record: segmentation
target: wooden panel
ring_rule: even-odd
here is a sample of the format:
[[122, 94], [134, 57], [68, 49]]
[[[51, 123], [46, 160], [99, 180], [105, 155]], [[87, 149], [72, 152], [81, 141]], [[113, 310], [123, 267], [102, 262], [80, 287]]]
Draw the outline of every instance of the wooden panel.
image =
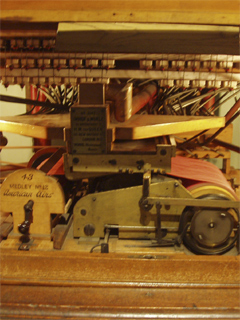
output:
[[158, 24], [120, 23], [119, 24], [99, 23], [60, 23], [58, 29], [56, 44], [56, 51], [70, 52], [119, 53], [163, 53], [168, 54], [172, 53], [181, 54], [228, 54], [235, 55], [239, 54], [239, 43], [238, 39], [239, 27], [198, 26], [184, 25]]
[[169, 135], [206, 129], [223, 127], [225, 123], [225, 117], [201, 117], [181, 116], [141, 115], [134, 115], [129, 121], [122, 123], [115, 124], [111, 124], [110, 127], [115, 127], [115, 131], [116, 139], [129, 139], [129, 140], [149, 138], [165, 135]]
[[137, 22], [179, 23], [208, 24], [219, 25], [239, 25], [239, 13], [240, 9], [238, 0], [223, 0], [219, 1], [215, 0], [173, 0], [169, 1], [159, 0], [142, 1], [126, 0], [106, 0], [100, 1], [96, 0], [90, 1], [68, 1], [64, 0], [60, 1], [52, 0], [50, 1], [44, 0], [40, 2], [32, 1], [17, 1], [1, 0], [1, 18], [4, 20], [40, 22], [51, 21], [49, 22], [68, 21], [72, 22], [81, 21], [114, 21]]
[[239, 293], [240, 272], [239, 265], [239, 257], [224, 256], [212, 257], [160, 254], [149, 260], [146, 255], [108, 254], [82, 254], [74, 252], [24, 252], [2, 249], [1, 254], [1, 314], [3, 319], [28, 317], [32, 319], [46, 318], [97, 319], [126, 318], [156, 318], [167, 319], [171, 318], [194, 319], [208, 317], [226, 319], [237, 319], [240, 310]]

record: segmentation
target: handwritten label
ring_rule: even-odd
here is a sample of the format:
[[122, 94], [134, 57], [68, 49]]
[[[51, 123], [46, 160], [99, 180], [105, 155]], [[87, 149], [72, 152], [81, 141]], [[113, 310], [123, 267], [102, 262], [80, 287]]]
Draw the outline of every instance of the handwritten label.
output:
[[91, 107], [86, 107], [76, 106], [71, 109], [71, 117], [72, 139], [72, 147], [73, 153], [78, 154], [100, 154], [106, 152], [106, 134], [107, 130], [106, 125], [106, 106]]

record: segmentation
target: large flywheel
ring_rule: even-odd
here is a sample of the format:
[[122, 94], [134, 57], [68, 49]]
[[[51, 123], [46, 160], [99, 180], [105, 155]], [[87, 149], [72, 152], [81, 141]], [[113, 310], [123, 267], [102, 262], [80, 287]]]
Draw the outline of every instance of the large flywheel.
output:
[[[219, 254], [223, 254], [232, 249], [239, 240], [239, 211], [231, 208], [226, 209], [212, 208], [186, 208], [182, 216], [180, 224], [180, 228], [185, 228], [187, 231], [183, 240], [187, 248], [197, 254], [212, 255]], [[192, 194], [194, 198], [210, 200], [236, 200], [236, 196], [228, 190], [216, 185], [204, 183], [199, 183], [190, 187], [189, 190]]]

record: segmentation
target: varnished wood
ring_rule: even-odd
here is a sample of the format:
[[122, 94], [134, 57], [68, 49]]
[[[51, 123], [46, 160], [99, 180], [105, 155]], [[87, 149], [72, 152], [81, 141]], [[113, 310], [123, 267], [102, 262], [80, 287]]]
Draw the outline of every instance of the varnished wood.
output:
[[11, 215], [9, 214], [1, 214], [0, 221], [0, 241], [1, 243], [2, 239], [7, 238], [8, 234], [10, 233], [13, 228], [13, 220]]
[[49, 139], [63, 139], [63, 128], [70, 126], [70, 114], [57, 114], [55, 115], [29, 115], [15, 116], [1, 117], [0, 122], [0, 130], [3, 131], [15, 133], [36, 138]]
[[239, 25], [239, 0], [233, 0], [229, 1], [225, 0], [220, 1], [210, 0], [197, 0], [193, 1], [189, 0], [173, 0], [169, 1], [159, 0], [142, 1], [140, 0], [136, 1], [132, 0], [128, 1], [110, 0], [99, 1], [95, 0], [91, 1], [65, 1], [50, 1], [44, 0], [40, 2], [23, 0], [17, 1], [1, 0], [1, 16], [2, 20], [14, 21], [41, 22], [50, 22], [69, 21], [73, 22], [80, 21], [91, 21], [136, 22], [178, 23], [208, 24], [217, 25]]
[[65, 199], [63, 191], [60, 185], [55, 178], [47, 176], [41, 171], [30, 168], [26, 169], [18, 170], [8, 175], [1, 187], [0, 191], [1, 203], [1, 210], [4, 212], [11, 212], [13, 216], [13, 226], [15, 234], [20, 234], [17, 227], [27, 219], [25, 213], [24, 207], [30, 199], [33, 201], [33, 208], [32, 212], [33, 219], [30, 228], [32, 234], [45, 235], [50, 239], [51, 227], [51, 214], [60, 214], [64, 213]]
[[[206, 129], [223, 127], [225, 122], [223, 117], [200, 117], [180, 116], [134, 115], [129, 121], [122, 123], [113, 123], [109, 125], [110, 129], [115, 129], [115, 139], [139, 139], [150, 138], [165, 135], [182, 133], [183, 132], [189, 132]], [[55, 139], [63, 139], [63, 128], [70, 128], [70, 118], [69, 114], [59, 114], [55, 115], [31, 115], [7, 117], [0, 117], [0, 130], [10, 132], [16, 133], [36, 138]]]
[[68, 232], [73, 220], [71, 216], [67, 224], [58, 224], [54, 229], [52, 233], [51, 237], [53, 241], [53, 248], [58, 250], [61, 249]]
[[58, 29], [56, 41], [56, 51], [65, 52], [112, 53], [159, 53], [170, 54], [174, 52], [176, 54], [226, 54], [237, 55], [239, 52], [239, 43], [238, 41], [239, 27], [200, 26], [163, 24], [118, 23], [120, 24], [110, 23], [60, 23]]
[[225, 122], [224, 118], [218, 117], [200, 117], [182, 116], [156, 115], [140, 115], [138, 114], [131, 117], [129, 121], [122, 123], [112, 124], [109, 126], [115, 128], [115, 135], [116, 139], [127, 139], [131, 140], [149, 138], [165, 135], [169, 135], [206, 129], [223, 127]]
[[216, 317], [220, 315], [222, 319], [235, 319], [239, 313], [239, 285], [240, 278], [239, 257], [213, 257], [187, 256], [180, 254], [158, 254], [152, 259], [148, 259], [147, 255], [121, 254], [109, 254], [66, 252], [19, 252], [15, 250], [1, 249], [1, 317], [13, 318], [27, 316], [34, 320], [40, 316], [44, 319], [55, 316], [59, 319], [64, 317], [74, 319], [84, 318], [103, 319], [120, 318], [142, 318], [158, 316], [165, 319], [181, 317], [181, 319], [195, 319], [201, 317]]

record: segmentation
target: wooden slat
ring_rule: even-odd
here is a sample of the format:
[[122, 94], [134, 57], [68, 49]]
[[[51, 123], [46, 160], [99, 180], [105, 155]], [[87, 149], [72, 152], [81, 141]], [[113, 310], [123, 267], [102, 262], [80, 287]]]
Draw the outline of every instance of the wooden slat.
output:
[[31, 115], [15, 116], [1, 117], [0, 122], [0, 130], [3, 131], [15, 133], [36, 138], [49, 139], [63, 139], [63, 128], [70, 126], [70, 114], [58, 114], [56, 115]]
[[60, 224], [55, 227], [51, 235], [51, 236], [53, 243], [53, 248], [56, 249], [61, 249], [68, 232], [73, 220], [71, 216], [67, 224]]
[[225, 123], [224, 117], [201, 117], [181, 116], [177, 116], [145, 115], [135, 115], [128, 121], [123, 123], [113, 124], [109, 125], [112, 127], [115, 127], [115, 133], [116, 139], [127, 139], [131, 140], [149, 138], [165, 135], [169, 135], [206, 129], [223, 127]]
[[90, 1], [68, 1], [64, 0], [60, 1], [52, 0], [50, 1], [44, 0], [40, 2], [32, 1], [17, 1], [1, 0], [1, 19], [11, 21], [51, 22], [68, 21], [72, 22], [81, 21], [113, 21], [136, 22], [181, 23], [205, 24], [220, 25], [239, 25], [239, 13], [240, 9], [238, 0], [223, 0], [219, 1], [213, 0], [173, 0], [169, 1], [159, 0], [142, 1], [126, 0], [106, 0], [100, 1], [96, 0]]
[[[224, 117], [196, 117], [186, 116], [134, 115], [129, 121], [122, 123], [110, 124], [110, 129], [115, 129], [115, 139], [121, 139], [134, 140], [139, 139], [150, 138], [164, 135], [175, 134], [200, 130], [223, 127], [225, 123]], [[0, 117], [0, 130], [19, 134], [36, 138], [52, 139], [56, 138], [59, 139], [63, 139], [63, 128], [70, 128], [70, 118], [69, 114], [58, 114], [56, 115], [31, 115], [7, 117]]]

